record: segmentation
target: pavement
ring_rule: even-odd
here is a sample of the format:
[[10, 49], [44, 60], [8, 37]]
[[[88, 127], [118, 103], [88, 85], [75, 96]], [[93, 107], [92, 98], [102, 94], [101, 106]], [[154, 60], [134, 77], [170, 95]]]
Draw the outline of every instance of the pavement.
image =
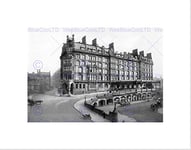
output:
[[153, 102], [154, 101], [150, 101], [148, 102], [136, 103], [129, 105], [124, 106], [122, 107], [118, 107], [117, 109], [120, 114], [126, 115], [130, 117], [130, 118], [134, 118], [136, 121], [137, 122], [163, 122], [163, 117], [162, 108], [157, 111], [152, 111], [150, 107], [150, 106]]

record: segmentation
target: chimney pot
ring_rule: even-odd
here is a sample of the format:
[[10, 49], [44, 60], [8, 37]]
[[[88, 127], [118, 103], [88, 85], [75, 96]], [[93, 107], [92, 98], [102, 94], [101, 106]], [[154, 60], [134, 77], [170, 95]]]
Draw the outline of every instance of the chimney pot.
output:
[[151, 53], [147, 53], [147, 58], [153, 59], [152, 58], [152, 54]]
[[97, 46], [97, 39], [96, 38], [92, 40], [92, 44], [93, 46]]
[[114, 49], [114, 43], [113, 42], [109, 44], [109, 49]]
[[138, 50], [136, 49], [135, 48], [132, 52], [134, 56], [137, 56], [138, 54]]
[[140, 51], [140, 55], [144, 57], [144, 51]]
[[86, 37], [85, 35], [82, 39], [82, 43], [85, 44], [86, 44]]

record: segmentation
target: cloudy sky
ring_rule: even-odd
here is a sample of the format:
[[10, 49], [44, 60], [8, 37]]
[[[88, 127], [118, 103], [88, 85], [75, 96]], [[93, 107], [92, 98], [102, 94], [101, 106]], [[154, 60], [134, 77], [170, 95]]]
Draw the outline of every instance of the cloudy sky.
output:
[[162, 44], [162, 29], [158, 28], [131, 28], [133, 27], [127, 28], [64, 28], [56, 27], [52, 28], [28, 28], [29, 38], [28, 64], [28, 72], [36, 72], [36, 68], [34, 66], [34, 62], [39, 59], [43, 65], [41, 71], [50, 71], [52, 75], [60, 66], [60, 62], [59, 58], [61, 51], [62, 46], [66, 41], [66, 36], [69, 35], [75, 34], [75, 42], [81, 41], [82, 36], [86, 35], [87, 43], [91, 44], [93, 39], [97, 37], [97, 42], [99, 46], [103, 46], [108, 47], [109, 43], [114, 42], [115, 51], [122, 52], [127, 51], [125, 52], [130, 52], [134, 49], [138, 49], [138, 51], [144, 50], [145, 54], [151, 52], [153, 58], [154, 64], [153, 69], [154, 67], [154, 76], [158, 77], [162, 76], [162, 63], [163, 59]]

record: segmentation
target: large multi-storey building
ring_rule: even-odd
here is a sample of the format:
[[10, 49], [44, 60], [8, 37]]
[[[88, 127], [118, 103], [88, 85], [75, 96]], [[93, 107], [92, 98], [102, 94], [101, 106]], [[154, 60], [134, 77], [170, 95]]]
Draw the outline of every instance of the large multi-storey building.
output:
[[139, 54], [137, 49], [133, 50], [132, 53], [119, 53], [115, 52], [114, 47], [114, 43], [109, 44], [109, 47], [99, 46], [96, 39], [92, 39], [92, 44], [86, 44], [86, 36], [82, 37], [82, 42], [75, 42], [74, 35], [71, 37], [67, 36], [67, 40], [64, 44], [62, 48], [62, 52], [60, 57], [61, 65], [61, 93], [66, 93], [75, 94], [86, 93], [96, 91], [102, 91], [107, 90], [113, 88], [127, 88], [127, 89], [144, 87], [152, 83], [153, 77], [153, 62], [151, 53], [144, 54], [144, 51], [140, 51]]
[[51, 76], [50, 72], [42, 72], [39, 70], [37, 70], [37, 73], [28, 73], [28, 94], [37, 93], [42, 93], [46, 91], [50, 90], [51, 86]]

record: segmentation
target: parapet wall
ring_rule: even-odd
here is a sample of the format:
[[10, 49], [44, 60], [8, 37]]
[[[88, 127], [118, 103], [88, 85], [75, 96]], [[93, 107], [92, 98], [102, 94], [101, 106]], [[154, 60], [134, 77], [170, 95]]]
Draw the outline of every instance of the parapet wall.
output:
[[96, 108], [93, 106], [85, 102], [84, 105], [91, 110], [102, 116], [102, 117], [107, 119], [111, 121], [112, 122], [117, 122], [118, 121], [118, 117], [117, 113], [113, 112], [109, 112], [109, 114], [108, 114], [101, 110], [97, 108]]

